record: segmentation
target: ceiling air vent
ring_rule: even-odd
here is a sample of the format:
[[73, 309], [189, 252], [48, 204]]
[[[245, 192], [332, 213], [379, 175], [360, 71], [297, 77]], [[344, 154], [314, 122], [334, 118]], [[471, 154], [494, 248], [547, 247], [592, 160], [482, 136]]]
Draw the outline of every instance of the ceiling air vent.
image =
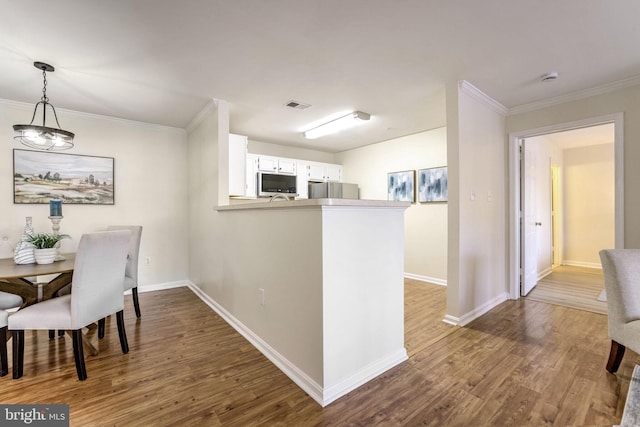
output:
[[293, 101], [289, 101], [285, 106], [296, 109], [300, 109], [303, 110], [310, 107], [311, 105], [295, 101], [291, 100]]

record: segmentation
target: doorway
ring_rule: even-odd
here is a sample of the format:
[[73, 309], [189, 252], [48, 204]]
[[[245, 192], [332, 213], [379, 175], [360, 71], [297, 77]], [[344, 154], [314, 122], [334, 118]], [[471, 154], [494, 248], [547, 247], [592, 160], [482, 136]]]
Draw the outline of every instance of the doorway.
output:
[[[547, 139], [558, 136], [566, 136], [573, 132], [587, 132], [586, 128], [603, 125], [608, 125], [613, 134], [613, 185], [608, 190], [609, 196], [613, 203], [612, 224], [608, 231], [613, 236], [611, 244], [604, 247], [623, 247], [623, 224], [622, 145], [623, 141], [622, 128], [622, 114], [608, 116], [510, 134], [510, 182], [519, 184], [510, 186], [510, 298], [517, 299], [529, 292], [540, 278], [552, 272], [553, 267], [567, 262], [579, 267], [599, 267], [599, 259], [594, 259], [592, 247], [590, 259], [568, 258], [568, 249], [576, 247], [575, 240], [585, 238], [568, 235], [578, 222], [569, 213], [589, 212], [588, 208], [575, 209], [563, 212], [562, 206], [568, 204], [566, 194], [563, 200], [563, 180], [562, 156], [558, 157], [558, 150], [562, 153], [562, 144], [555, 143], [557, 152], [533, 143], [538, 138], [544, 137]], [[528, 269], [535, 272], [534, 284], [525, 291], [521, 286]], [[537, 236], [533, 248], [541, 241], [542, 253], [536, 249], [532, 257], [525, 235]], [[530, 146], [535, 154], [535, 160], [526, 161], [526, 140], [531, 140]], [[537, 192], [535, 197], [528, 193], [528, 187], [539, 185], [544, 186], [544, 191]], [[592, 188], [586, 187], [581, 191], [575, 191], [578, 195], [594, 192]], [[527, 202], [534, 207], [533, 212], [527, 211]], [[521, 156], [521, 148], [523, 139], [525, 141]], [[542, 209], [541, 213], [536, 212], [539, 205]], [[602, 243], [595, 242], [596, 247]]]

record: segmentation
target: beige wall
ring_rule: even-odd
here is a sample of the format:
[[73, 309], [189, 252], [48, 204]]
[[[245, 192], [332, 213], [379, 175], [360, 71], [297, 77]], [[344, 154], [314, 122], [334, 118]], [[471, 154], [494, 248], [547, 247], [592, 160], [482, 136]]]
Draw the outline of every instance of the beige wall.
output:
[[615, 244], [614, 237], [615, 218], [614, 211], [614, 153], [613, 144], [602, 144], [594, 146], [582, 147], [564, 150], [563, 155], [564, 160], [563, 175], [564, 246], [563, 257], [564, 264], [600, 268], [599, 250], [607, 248], [613, 248]]
[[504, 130], [505, 123], [504, 116], [493, 107], [490, 99], [468, 84], [455, 82], [447, 86], [447, 133], [449, 177], [448, 244], [449, 254], [446, 322], [462, 325], [487, 311], [507, 297], [506, 250], [507, 245], [506, 234], [506, 158]]
[[[220, 105], [213, 105], [207, 111], [200, 122], [188, 135], [188, 187], [189, 201], [188, 205], [189, 221], [189, 280], [214, 299], [221, 298], [219, 291], [221, 287], [220, 283], [221, 271], [220, 255], [224, 248], [221, 229], [218, 223], [218, 213], [215, 208], [219, 203], [219, 143], [221, 122], [224, 129], [224, 123], [228, 123], [228, 106], [224, 103]], [[228, 170], [220, 172], [223, 176], [228, 174]]]
[[[202, 293], [205, 301], [297, 383], [322, 403], [330, 395], [340, 396], [355, 379], [363, 378], [372, 367], [381, 368], [380, 359], [391, 360], [387, 348], [400, 351], [403, 360], [407, 357], [403, 345], [402, 288], [388, 287], [389, 274], [402, 284], [402, 256], [386, 257], [386, 249], [398, 254], [398, 248], [402, 246], [402, 215], [405, 208], [384, 209], [374, 214], [367, 208], [360, 212], [350, 207], [340, 210], [279, 208], [260, 210], [217, 211], [224, 194], [224, 177], [228, 175], [228, 154], [224, 147], [228, 137], [228, 105], [220, 101], [204, 114], [188, 134], [189, 242], [189, 279]], [[343, 340], [353, 343], [344, 332], [351, 329], [352, 335], [367, 336], [357, 332], [363, 324], [368, 331], [373, 323], [358, 313], [357, 304], [341, 314], [331, 309], [348, 303], [334, 298], [328, 303], [322, 299], [333, 293], [342, 294], [351, 288], [342, 286], [340, 280], [350, 281], [352, 276], [360, 278], [372, 271], [366, 264], [382, 258], [386, 263], [378, 272], [376, 279], [362, 282], [376, 287], [376, 280], [392, 291], [395, 301], [388, 293], [380, 292], [371, 300], [389, 306], [388, 312], [379, 319], [388, 329], [365, 350], [350, 352]], [[352, 250], [339, 239], [364, 220], [364, 224], [355, 244], [367, 246], [366, 250]], [[334, 314], [348, 319], [354, 316], [365, 319], [361, 322], [355, 321], [347, 328]], [[341, 252], [347, 251], [355, 261], [347, 268], [342, 264], [346, 258]], [[330, 321], [323, 313], [323, 308], [329, 310]], [[345, 213], [352, 220], [343, 225]], [[265, 303], [260, 303], [260, 295], [264, 295]], [[346, 350], [350, 354], [340, 356]]]
[[[416, 170], [447, 165], [447, 151], [446, 128], [439, 128], [336, 154], [338, 162], [343, 165], [344, 181], [357, 183], [360, 188], [361, 199], [387, 200], [387, 173], [406, 170]], [[442, 284], [446, 284], [447, 276], [447, 203], [416, 203], [405, 211], [405, 273], [410, 277]]]
[[[110, 224], [139, 224], [144, 226], [141, 243], [139, 276], [141, 287], [187, 280], [187, 249], [187, 181], [186, 132], [180, 129], [157, 126], [87, 114], [58, 110], [58, 117], [62, 127], [76, 133], [75, 148], [62, 153], [111, 157], [115, 158], [115, 205], [64, 205], [60, 232], [72, 235], [70, 239], [62, 240], [61, 251], [74, 252], [84, 232], [103, 230]], [[48, 205], [13, 204], [12, 176], [13, 170], [13, 149], [27, 149], [13, 140], [12, 124], [28, 122], [33, 112], [33, 105], [0, 100], [0, 139], [3, 145], [3, 154], [0, 158], [0, 203], [2, 210], [0, 225], [0, 258], [12, 257], [12, 251], [23, 230], [26, 216], [32, 216], [35, 230], [39, 232], [51, 232]], [[149, 258], [149, 264], [144, 263]]]

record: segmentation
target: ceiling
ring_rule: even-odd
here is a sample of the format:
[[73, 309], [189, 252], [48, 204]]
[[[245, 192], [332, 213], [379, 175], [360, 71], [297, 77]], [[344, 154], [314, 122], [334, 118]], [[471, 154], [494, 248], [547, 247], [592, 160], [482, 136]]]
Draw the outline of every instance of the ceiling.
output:
[[[226, 100], [230, 106], [230, 130], [259, 141], [337, 152], [446, 125], [444, 85], [466, 80], [508, 108], [582, 91], [640, 75], [640, 2], [636, 0], [548, 0], [526, 1], [482, 0], [179, 0], [115, 0], [102, 2], [81, 0], [0, 0], [0, 98], [34, 104], [39, 100], [42, 88], [42, 73], [31, 65], [35, 61], [48, 62], [57, 69], [48, 75], [47, 93], [54, 107], [182, 128], [186, 128], [213, 98]], [[306, 140], [300, 135], [305, 126], [337, 112], [359, 110], [372, 114], [371, 122], [353, 130], [314, 140]], [[559, 73], [557, 81], [541, 83], [540, 76], [553, 70]], [[304, 111], [283, 106], [292, 100], [312, 105]]]
[[615, 127], [614, 123], [609, 123], [598, 125], [563, 131], [560, 131], [529, 138], [527, 138], [527, 142], [545, 141], [553, 143], [562, 150], [596, 145], [607, 144], [613, 145], [615, 141]]

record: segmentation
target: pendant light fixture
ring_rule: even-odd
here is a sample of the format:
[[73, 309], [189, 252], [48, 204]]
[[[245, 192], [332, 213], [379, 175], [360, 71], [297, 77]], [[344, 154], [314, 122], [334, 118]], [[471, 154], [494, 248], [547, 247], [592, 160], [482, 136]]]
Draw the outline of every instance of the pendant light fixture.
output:
[[[48, 64], [41, 62], [34, 62], [34, 67], [41, 70], [43, 74], [43, 94], [40, 101], [35, 106], [34, 111], [30, 125], [18, 124], [13, 126], [15, 134], [14, 139], [31, 148], [39, 150], [50, 151], [58, 151], [70, 149], [73, 145], [74, 133], [61, 129], [58, 120], [54, 106], [50, 104], [46, 92], [47, 81], [46, 78], [46, 72], [52, 72], [56, 69]], [[47, 107], [51, 108], [58, 128], [46, 127], [46, 119]], [[41, 104], [42, 108], [42, 125], [33, 124], [38, 108]]]

